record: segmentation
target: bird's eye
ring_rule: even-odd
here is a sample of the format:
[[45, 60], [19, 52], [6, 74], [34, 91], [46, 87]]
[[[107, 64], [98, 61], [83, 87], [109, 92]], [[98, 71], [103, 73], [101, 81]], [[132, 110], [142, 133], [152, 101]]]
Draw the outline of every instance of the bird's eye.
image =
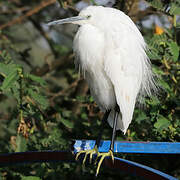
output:
[[91, 16], [92, 15], [90, 15], [85, 16], [87, 17], [88, 20]]

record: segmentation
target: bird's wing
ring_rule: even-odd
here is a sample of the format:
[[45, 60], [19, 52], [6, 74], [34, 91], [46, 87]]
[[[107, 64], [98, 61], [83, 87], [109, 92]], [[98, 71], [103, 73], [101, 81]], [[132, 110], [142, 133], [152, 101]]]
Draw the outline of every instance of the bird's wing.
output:
[[107, 75], [110, 79], [114, 87], [116, 98], [117, 104], [119, 105], [122, 117], [122, 121], [120, 129], [125, 133], [132, 119], [133, 114], [137, 96], [142, 87], [144, 82], [147, 82], [146, 74], [148, 69], [147, 57], [145, 51], [146, 45], [142, 36], [138, 29], [135, 25], [130, 18], [120, 11], [118, 15], [117, 13], [117, 18], [113, 18], [111, 22], [110, 20], [111, 25], [109, 30], [105, 32], [106, 43], [104, 59], [104, 69]]
[[136, 59], [136, 54], [129, 54], [128, 51], [120, 49], [115, 50], [113, 49], [110, 53], [110, 48], [107, 54], [106, 52], [106, 54], [104, 64], [104, 69], [107, 75], [110, 79], [114, 87], [116, 97], [117, 105], [118, 103], [120, 109], [122, 122], [120, 123], [119, 121], [120, 127], [116, 129], [120, 129], [125, 133], [132, 119], [133, 114], [136, 100], [138, 94], [140, 89], [142, 79], [142, 75], [141, 62]]

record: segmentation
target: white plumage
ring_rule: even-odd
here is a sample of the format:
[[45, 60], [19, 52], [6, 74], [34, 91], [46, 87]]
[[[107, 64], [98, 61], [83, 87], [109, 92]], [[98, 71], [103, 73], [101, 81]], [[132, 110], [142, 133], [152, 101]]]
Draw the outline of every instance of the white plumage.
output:
[[140, 32], [130, 18], [122, 12], [116, 9], [98, 6], [90, 6], [80, 12], [79, 16], [85, 17], [89, 17], [87, 20], [76, 22], [81, 25], [74, 39], [74, 44], [73, 48], [76, 55], [76, 61], [80, 66], [87, 81], [92, 95], [102, 111], [106, 111], [108, 108], [112, 110], [108, 119], [109, 124], [113, 127], [113, 124], [116, 102], [119, 106], [121, 114], [119, 114], [117, 125], [117, 129], [121, 129], [125, 133], [132, 119], [134, 109], [137, 97], [141, 98], [142, 96], [151, 95], [152, 89], [155, 89], [150, 63], [145, 52], [146, 45]]
[[113, 126], [114, 117], [116, 104], [118, 104], [121, 113], [119, 115], [116, 128], [126, 133], [128, 127], [132, 120], [134, 109], [137, 99], [141, 99], [146, 95], [150, 96], [152, 91], [156, 89], [154, 82], [150, 63], [145, 51], [146, 49], [146, 44], [141, 34], [136, 26], [130, 18], [122, 12], [116, 9], [99, 6], [89, 6], [81, 11], [77, 17], [74, 17], [49, 23], [49, 25], [68, 23], [72, 23], [80, 25], [80, 27], [74, 39], [74, 43], [73, 47], [76, 57], [76, 64], [80, 66], [81, 71], [88, 83], [92, 95], [102, 111], [111, 110], [108, 120], [111, 127]]

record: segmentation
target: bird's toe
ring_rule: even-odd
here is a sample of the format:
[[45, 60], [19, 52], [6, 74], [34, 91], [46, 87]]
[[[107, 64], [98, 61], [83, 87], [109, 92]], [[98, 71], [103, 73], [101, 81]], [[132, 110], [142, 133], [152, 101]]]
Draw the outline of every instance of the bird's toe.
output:
[[[96, 177], [99, 173], [100, 168], [103, 161], [106, 157], [111, 157], [113, 162], [114, 162], [114, 156], [112, 151], [110, 149], [108, 152], [104, 153], [105, 152], [101, 153], [99, 152], [98, 151], [97, 156], [95, 163], [97, 164], [96, 175]], [[98, 161], [99, 158], [99, 163]]]
[[84, 153], [85, 154], [82, 164], [85, 165], [85, 163], [89, 155], [89, 162], [92, 163], [93, 155], [97, 154], [98, 152], [98, 150], [96, 146], [92, 149], [90, 150], [84, 150], [80, 151], [77, 153], [75, 158], [76, 160], [77, 161], [80, 155]]

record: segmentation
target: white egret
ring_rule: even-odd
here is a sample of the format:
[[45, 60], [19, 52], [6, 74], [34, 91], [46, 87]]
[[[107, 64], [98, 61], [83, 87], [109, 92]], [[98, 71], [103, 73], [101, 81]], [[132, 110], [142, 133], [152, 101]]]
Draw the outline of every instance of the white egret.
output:
[[97, 6], [89, 6], [81, 11], [78, 16], [51, 22], [47, 25], [54, 25], [68, 23], [78, 24], [80, 27], [74, 39], [73, 49], [76, 56], [75, 63], [80, 66], [81, 71], [88, 83], [92, 95], [100, 108], [105, 114], [103, 118], [102, 126], [101, 130], [103, 130], [103, 124], [106, 119], [112, 128], [113, 126], [113, 132], [111, 145], [108, 153], [98, 153], [98, 147], [100, 143], [100, 137], [96, 142], [95, 148], [91, 150], [81, 151], [76, 155], [76, 160], [81, 153], [85, 153], [83, 164], [86, 160], [88, 154], [91, 162], [93, 153], [100, 157], [96, 173], [98, 174], [101, 163], [106, 156], [111, 156], [113, 161], [114, 157], [113, 155], [115, 132], [120, 129], [125, 134], [129, 125], [132, 120], [135, 104], [137, 100], [145, 96], [151, 96], [152, 92], [156, 89], [150, 62], [146, 54], [146, 44], [139, 30], [129, 17], [119, 10], [112, 8]]

